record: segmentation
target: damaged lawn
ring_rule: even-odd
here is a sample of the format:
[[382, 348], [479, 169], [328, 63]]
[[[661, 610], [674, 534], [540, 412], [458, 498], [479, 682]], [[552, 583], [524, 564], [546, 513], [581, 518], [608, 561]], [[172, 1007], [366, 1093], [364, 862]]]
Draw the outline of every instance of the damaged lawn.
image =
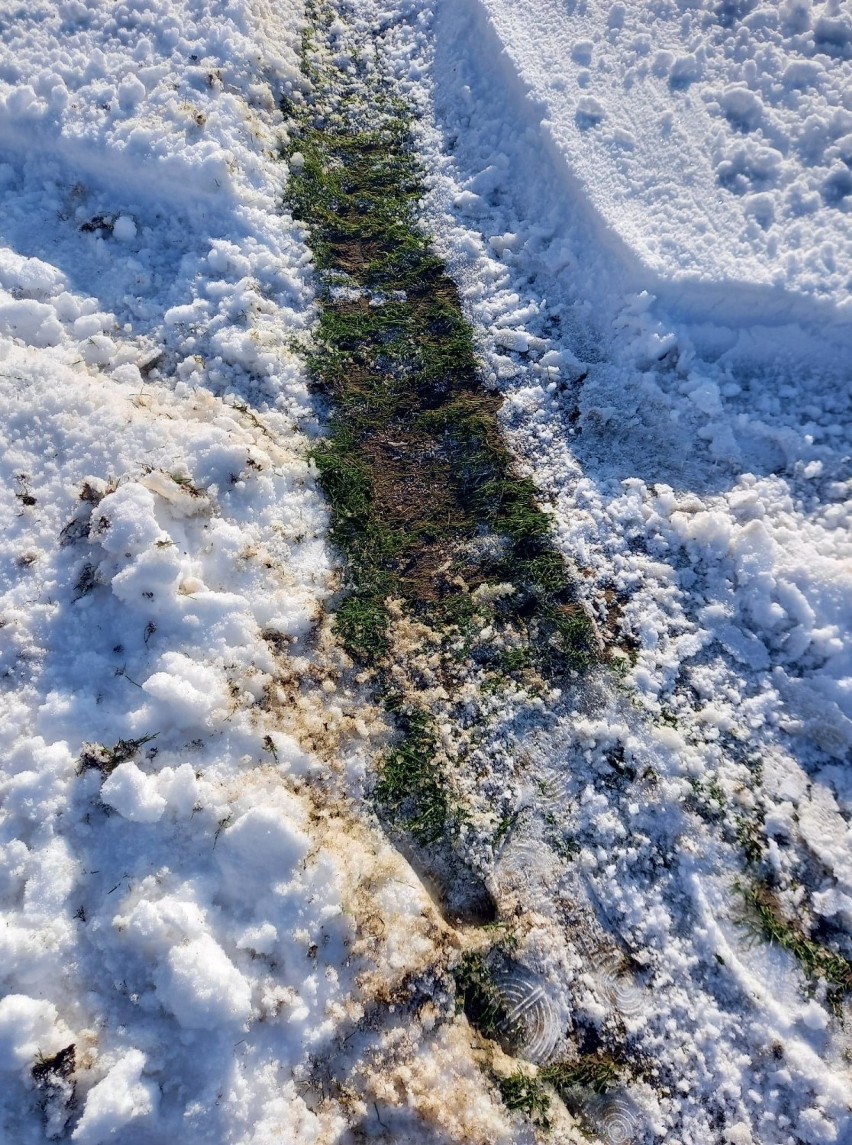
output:
[[373, 671], [376, 687], [400, 734], [385, 758], [374, 795], [387, 822], [406, 831], [419, 847], [446, 849], [466, 814], [452, 791], [451, 774], [462, 762], [448, 757], [427, 699], [398, 680], [404, 654], [395, 646], [394, 625], [401, 617], [427, 635], [431, 671], [440, 678], [451, 706], [475, 674], [487, 696], [504, 688], [533, 689], [583, 669], [599, 655], [596, 633], [551, 535], [550, 519], [538, 504], [536, 487], [520, 471], [503, 438], [498, 419], [500, 399], [482, 387], [472, 331], [462, 312], [458, 291], [417, 220], [424, 187], [407, 109], [388, 96], [379, 79], [365, 100], [363, 85], [327, 63], [313, 45], [324, 18], [313, 6], [314, 29], [303, 40], [303, 66], [312, 94], [285, 108], [291, 117], [287, 203], [295, 218], [306, 224], [316, 267], [320, 315], [308, 364], [312, 387], [327, 400], [326, 434], [312, 455], [331, 508], [333, 540], [345, 559], [346, 584], [333, 619], [339, 640], [355, 662]]

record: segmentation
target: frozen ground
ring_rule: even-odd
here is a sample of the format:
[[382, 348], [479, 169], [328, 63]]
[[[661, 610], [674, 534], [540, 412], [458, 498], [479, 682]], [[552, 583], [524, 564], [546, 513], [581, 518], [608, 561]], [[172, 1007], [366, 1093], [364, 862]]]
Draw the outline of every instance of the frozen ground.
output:
[[[409, 866], [390, 848], [360, 800], [364, 775], [386, 732], [366, 690], [343, 671], [322, 608], [336, 584], [323, 503], [305, 454], [319, 428], [299, 354], [314, 319], [309, 249], [280, 206], [285, 169], [275, 155], [287, 129], [277, 99], [297, 89], [301, 4], [163, 0], [145, 5], [30, 4], [4, 24], [0, 52], [0, 406], [2, 417], [0, 945], [0, 1130], [10, 1142], [194, 1142], [531, 1142], [534, 1130], [504, 1110], [474, 1061], [472, 1033], [436, 984], [463, 935], [442, 921]], [[519, 816], [490, 873], [502, 914], [516, 917], [520, 956], [544, 991], [543, 1041], [555, 1047], [567, 1026], [626, 1032], [637, 1060], [654, 1066], [589, 1115], [603, 1141], [841, 1145], [852, 1138], [849, 1030], [787, 952], [748, 940], [731, 889], [750, 839], [788, 917], [851, 957], [852, 562], [848, 328], [852, 16], [847, 4], [577, 4], [543, 0], [371, 0], [342, 8], [334, 47], [342, 64], [373, 49], [423, 115], [417, 128], [431, 182], [426, 217], [462, 288], [510, 439], [549, 501], [564, 553], [585, 572], [589, 604], [623, 650], [623, 671], [561, 696], [548, 729], [513, 727], [503, 797]], [[74, 1044], [74, 1073], [32, 1074], [34, 1063]], [[583, 945], [605, 930], [615, 962]]]

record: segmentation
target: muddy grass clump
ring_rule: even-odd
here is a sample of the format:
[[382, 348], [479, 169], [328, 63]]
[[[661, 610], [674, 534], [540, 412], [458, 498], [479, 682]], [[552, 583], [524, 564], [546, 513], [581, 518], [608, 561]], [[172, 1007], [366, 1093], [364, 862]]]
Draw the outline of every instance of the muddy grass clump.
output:
[[469, 1022], [482, 1036], [505, 1045], [519, 1034], [519, 1027], [511, 1017], [505, 1000], [494, 979], [491, 964], [488, 958], [477, 952], [466, 952], [453, 972], [457, 1008], [463, 1011]]
[[47, 1137], [52, 1139], [64, 1136], [67, 1124], [77, 1103], [75, 1074], [76, 1066], [76, 1045], [70, 1044], [52, 1055], [46, 1056], [39, 1052], [31, 1068], [31, 1075], [36, 1095], [37, 1104], [43, 1119]]
[[575, 1107], [590, 1094], [602, 1095], [617, 1087], [624, 1073], [623, 1067], [613, 1058], [603, 1053], [583, 1055], [573, 1061], [561, 1061], [550, 1064], [541, 1069], [539, 1075], [542, 1080], [552, 1085], [569, 1108]]
[[158, 732], [135, 739], [119, 740], [112, 748], [96, 742], [84, 744], [78, 759], [77, 773], [81, 774], [88, 770], [98, 770], [105, 779], [121, 764], [133, 759], [141, 748], [155, 738]]
[[522, 1113], [535, 1124], [545, 1129], [550, 1127], [549, 1111], [552, 1101], [538, 1078], [524, 1072], [518, 1071], [506, 1077], [495, 1077], [495, 1082], [502, 1101], [508, 1110]]

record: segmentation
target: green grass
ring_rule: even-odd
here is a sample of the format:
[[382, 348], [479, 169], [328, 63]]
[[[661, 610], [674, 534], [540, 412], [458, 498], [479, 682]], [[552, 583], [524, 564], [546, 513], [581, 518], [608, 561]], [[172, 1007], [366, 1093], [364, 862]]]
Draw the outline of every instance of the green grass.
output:
[[[387, 677], [395, 654], [390, 635], [388, 601], [400, 600], [407, 614], [435, 631], [448, 676], [472, 656], [483, 611], [500, 641], [514, 650], [501, 655], [503, 672], [533, 669], [548, 680], [584, 668], [598, 656], [593, 624], [578, 601], [575, 583], [553, 543], [549, 516], [540, 509], [536, 487], [519, 469], [499, 429], [499, 400], [481, 387], [474, 335], [462, 312], [458, 291], [418, 220], [425, 176], [416, 152], [407, 108], [378, 82], [363, 101], [345, 93], [349, 83], [315, 52], [327, 16], [316, 3], [308, 5], [312, 25], [303, 42], [303, 67], [312, 84], [312, 95], [285, 107], [291, 117], [287, 206], [306, 227], [317, 272], [320, 316], [308, 365], [312, 387], [327, 401], [327, 434], [312, 452], [321, 485], [330, 503], [332, 539], [345, 559], [346, 583], [334, 619], [337, 636], [352, 659]], [[438, 841], [460, 814], [451, 801], [447, 779], [436, 762], [436, 738], [427, 717], [409, 712], [399, 717], [399, 740], [384, 757], [375, 794], [380, 810], [426, 846]], [[512, 583], [517, 591], [483, 610], [470, 594], [482, 583]], [[500, 659], [499, 645], [492, 655], [477, 646], [480, 664]]]
[[352, 522], [356, 527], [367, 522], [370, 516], [372, 507], [372, 485], [369, 473], [357, 458], [343, 448], [344, 442], [334, 442], [324, 445], [315, 451], [314, 458], [324, 489], [334, 505], [335, 517], [339, 519], [338, 528], [346, 528], [344, 522]]
[[495, 1076], [494, 1080], [504, 1105], [508, 1110], [521, 1112], [534, 1123], [545, 1129], [550, 1125], [548, 1114], [551, 1102], [549, 1096], [537, 1078], [519, 1071], [506, 1077]]
[[484, 1037], [497, 1041], [511, 1034], [514, 1028], [502, 995], [494, 983], [491, 971], [482, 954], [469, 952], [464, 954], [454, 972], [457, 1008], [463, 1010], [470, 1024]]
[[542, 1068], [539, 1073], [539, 1077], [553, 1086], [564, 1100], [570, 1101], [575, 1091], [590, 1091], [596, 1094], [603, 1094], [619, 1085], [623, 1070], [614, 1059], [605, 1054], [587, 1054], [573, 1061], [556, 1062]]
[[508, 674], [521, 671], [532, 666], [534, 659], [533, 651], [528, 647], [524, 647], [511, 649], [501, 653], [497, 660], [497, 664], [500, 670]]
[[545, 1130], [551, 1128], [549, 1115], [552, 1100], [545, 1087], [549, 1085], [553, 1087], [568, 1109], [576, 1114], [581, 1113], [590, 1095], [603, 1095], [619, 1085], [624, 1071], [613, 1059], [605, 1054], [586, 1054], [575, 1060], [557, 1062], [541, 1067], [535, 1076], [519, 1071], [505, 1077], [494, 1076], [494, 1080], [506, 1109], [523, 1113], [536, 1125]]
[[[544, 1086], [551, 1085], [571, 1112], [579, 1112], [590, 1095], [602, 1095], [622, 1084], [627, 1067], [608, 1052], [583, 1053], [577, 1059], [557, 1061], [541, 1067], [534, 1076], [519, 1070], [506, 1077], [493, 1077], [507, 1109], [520, 1111], [541, 1127], [547, 1128], [550, 1099]], [[493, 978], [490, 955], [469, 951], [462, 958], [453, 972], [456, 990], [456, 1008], [464, 1012], [471, 1025], [484, 1037], [500, 1044], [504, 1050], [511, 1052], [513, 1042], [522, 1031], [518, 1023], [509, 1016], [504, 999]]]
[[808, 936], [800, 925], [786, 918], [774, 893], [765, 883], [754, 881], [746, 883], [738, 880], [733, 889], [742, 897], [744, 905], [743, 921], [758, 936], [787, 950], [798, 960], [804, 971], [810, 978], [823, 980], [828, 984], [833, 1010], [838, 1011], [844, 994], [852, 989], [852, 963], [842, 955], [829, 950]]
[[725, 794], [717, 780], [713, 779], [706, 782], [694, 778], [689, 780], [692, 791], [690, 802], [691, 807], [700, 817], [709, 822], [714, 822], [723, 818], [727, 801]]
[[424, 179], [411, 139], [406, 111], [377, 95], [370, 129], [364, 129], [361, 116], [343, 104], [332, 128], [317, 107], [306, 106], [291, 148], [303, 157], [288, 186], [288, 203], [295, 216], [308, 224], [315, 261], [328, 280], [344, 280], [366, 292], [360, 301], [321, 291], [321, 316], [309, 365], [313, 384], [330, 399], [328, 436], [314, 454], [321, 482], [331, 504], [333, 536], [348, 561], [351, 590], [360, 600], [338, 624], [344, 644], [361, 660], [375, 665], [385, 654], [378, 591], [399, 597], [428, 622], [440, 622], [434, 568], [440, 565], [434, 550], [451, 559], [465, 542], [484, 531], [507, 541], [504, 559], [463, 569], [473, 585], [489, 578], [519, 582], [518, 608], [504, 607], [497, 620], [514, 625], [536, 648], [532, 658], [549, 678], [587, 664], [597, 652], [591, 622], [575, 601], [572, 580], [552, 543], [549, 518], [539, 507], [536, 486], [518, 472], [496, 421], [499, 402], [481, 389], [472, 330], [462, 314], [457, 291], [418, 223], [417, 212]]
[[358, 588], [340, 603], [335, 616], [335, 629], [342, 644], [354, 659], [365, 662], [377, 656], [383, 656], [388, 650], [387, 627], [388, 616], [384, 596], [378, 586], [371, 591], [367, 588]]
[[581, 1114], [590, 1095], [600, 1096], [618, 1087], [622, 1082], [625, 1069], [605, 1053], [583, 1054], [576, 1060], [555, 1062], [541, 1067], [535, 1076], [519, 1071], [505, 1077], [494, 1076], [494, 1080], [506, 1109], [523, 1113], [536, 1125], [544, 1129], [550, 1128], [549, 1113], [552, 1101], [545, 1086], [552, 1086], [568, 1109]]
[[402, 731], [402, 739], [387, 754], [383, 763], [375, 794], [382, 811], [398, 820], [422, 846], [434, 843], [444, 835], [452, 811], [442, 775], [434, 763], [437, 747], [437, 741], [429, 718], [422, 713], [399, 713], [397, 719]]
[[736, 839], [745, 856], [748, 863], [752, 865], [760, 863], [766, 852], [766, 844], [762, 821], [746, 815], [739, 815], [736, 820]]

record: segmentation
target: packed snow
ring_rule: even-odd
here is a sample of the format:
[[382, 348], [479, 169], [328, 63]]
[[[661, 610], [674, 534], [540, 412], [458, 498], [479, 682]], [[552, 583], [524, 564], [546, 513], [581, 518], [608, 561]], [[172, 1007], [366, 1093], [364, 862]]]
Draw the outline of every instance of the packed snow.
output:
[[[533, 116], [542, 124], [542, 136], [587, 197], [615, 249], [626, 254], [631, 272], [663, 280], [670, 298], [696, 289], [692, 313], [712, 300], [753, 323], [755, 311], [796, 313], [803, 300], [824, 304], [816, 312], [802, 305], [801, 314], [818, 314], [825, 325], [848, 315], [852, 249], [849, 227], [852, 54], [852, 11], [844, 0], [764, 2], [760, 0], [676, 0], [634, 5], [608, 0], [533, 0], [520, 4], [504, 0], [476, 0], [471, 5], [495, 31]], [[729, 284], [728, 297], [707, 287]]]
[[[136, 5], [39, 1], [8, 14], [0, 33], [0, 513], [0, 794], [0, 1136], [11, 1142], [336, 1142], [580, 1142], [581, 1130], [559, 1115], [549, 1137], [501, 1105], [471, 1030], [442, 985], [458, 948], [482, 940], [443, 920], [427, 888], [384, 836], [363, 792], [389, 728], [371, 693], [336, 646], [328, 613], [341, 577], [309, 448], [323, 426], [303, 365], [316, 312], [308, 238], [283, 209], [287, 99], [307, 89], [298, 56], [306, 14], [299, 0], [148, 0]], [[334, 5], [333, 48], [340, 68], [381, 68], [420, 113], [414, 129], [429, 179], [424, 221], [458, 281], [509, 441], [549, 505], [565, 557], [583, 571], [589, 608], [616, 639], [620, 668], [555, 695], [551, 722], [505, 723], [489, 779], [468, 795], [483, 822], [498, 789], [519, 824], [496, 850], [469, 832], [529, 972], [501, 988], [541, 1011], [530, 1061], [546, 1061], [571, 1026], [627, 1031], [642, 1069], [623, 1093], [600, 1097], [584, 1126], [608, 1144], [842, 1145], [852, 1139], [850, 1040], [823, 983], [807, 979], [791, 954], [744, 931], [733, 890], [745, 837], [760, 836], [783, 910], [852, 958], [852, 653], [849, 286], [852, 281], [852, 11], [848, 2], [664, 0], [646, 5], [583, 0], [366, 0]], [[73, 1044], [72, 1069], [38, 1069]]]

